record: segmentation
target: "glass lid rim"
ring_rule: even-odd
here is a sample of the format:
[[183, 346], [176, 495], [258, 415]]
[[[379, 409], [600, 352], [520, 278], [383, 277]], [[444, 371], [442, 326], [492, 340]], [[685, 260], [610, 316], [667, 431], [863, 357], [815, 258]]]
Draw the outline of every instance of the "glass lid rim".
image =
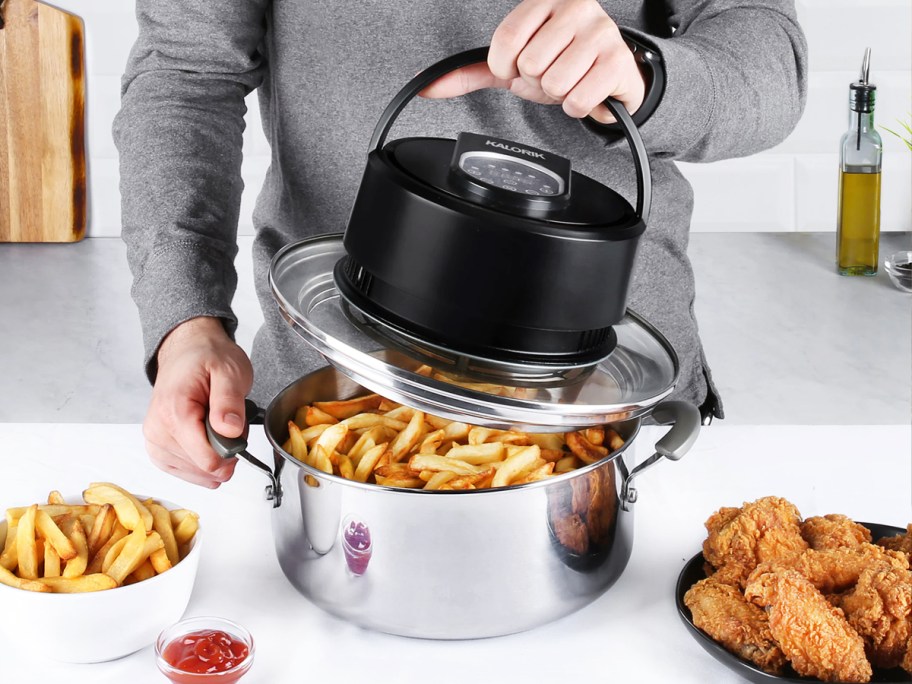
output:
[[[373, 354], [354, 349], [342, 341], [330, 342], [336, 338], [320, 329], [290, 302], [277, 283], [277, 274], [283, 262], [296, 252], [323, 245], [342, 246], [342, 233], [333, 233], [304, 239], [284, 246], [273, 257], [268, 272], [269, 286], [283, 316], [299, 336], [345, 374], [356, 373], [358, 382], [367, 381], [371, 384], [432, 406], [444, 404], [450, 412], [459, 410], [453, 405], [468, 405], [476, 409], [466, 415], [477, 416], [478, 410], [487, 407], [496, 410], [497, 416], [486, 411], [480, 417], [504, 422], [508, 420], [498, 413], [503, 410], [511, 411], [511, 422], [557, 426], [569, 424], [566, 418], [593, 424], [594, 419], [605, 423], [606, 417], [622, 415], [627, 418], [640, 416], [674, 391], [680, 372], [680, 362], [668, 339], [639, 314], [628, 308], [624, 318], [617, 328], [627, 325], [644, 330], [665, 354], [673, 369], [671, 380], [664, 389], [652, 395], [638, 397], [632, 402], [602, 404], [584, 403], [555, 404], [524, 398], [507, 397], [488, 393], [424, 376], [388, 363]], [[343, 299], [328, 271], [334, 298]], [[406, 388], [390, 387], [389, 379]], [[566, 420], [554, 421], [556, 413]], [[396, 350], [404, 356], [408, 356], [404, 350]], [[593, 366], [596, 372], [602, 362]], [[340, 350], [339, 343], [347, 347]], [[346, 254], [342, 247], [340, 256]]]

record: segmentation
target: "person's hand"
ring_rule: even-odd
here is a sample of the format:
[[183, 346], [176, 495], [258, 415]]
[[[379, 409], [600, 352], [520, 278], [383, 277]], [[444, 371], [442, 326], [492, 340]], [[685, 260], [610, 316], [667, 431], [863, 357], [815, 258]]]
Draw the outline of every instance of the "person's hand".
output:
[[245, 352], [229, 338], [220, 320], [215, 318], [203, 317], [190, 320], [176, 327], [163, 341], [158, 352], [158, 372], [143, 428], [147, 450], [153, 463], [164, 471], [201, 486], [216, 488], [232, 476], [237, 459], [225, 460], [219, 457], [210, 446], [205, 432], [204, 419], [208, 409], [211, 424], [215, 431], [228, 437], [237, 437], [242, 434], [245, 423], [244, 400], [252, 385], [253, 369]]
[[487, 62], [463, 67], [444, 76], [422, 91], [421, 96], [432, 98], [447, 98], [490, 87], [504, 88], [525, 99], [546, 104], [560, 104], [567, 115], [576, 118], [590, 116], [603, 123], [612, 123], [614, 118], [602, 103], [609, 96], [619, 100], [631, 114], [644, 102], [645, 82], [631, 51], [623, 39], [616, 24], [595, 0], [524, 0], [511, 11], [496, 29], [492, 38]]

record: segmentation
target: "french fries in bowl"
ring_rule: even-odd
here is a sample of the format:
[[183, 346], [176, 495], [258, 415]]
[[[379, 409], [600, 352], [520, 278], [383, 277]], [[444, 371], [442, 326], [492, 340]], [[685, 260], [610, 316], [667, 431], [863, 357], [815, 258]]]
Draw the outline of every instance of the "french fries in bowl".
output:
[[0, 636], [47, 658], [70, 663], [100, 662], [120, 658], [153, 643], [161, 629], [179, 620], [187, 606], [196, 576], [200, 554], [199, 519], [196, 513], [164, 500], [135, 495], [112, 483], [91, 483], [81, 495], [65, 496], [53, 490], [45, 502], [9, 507], [0, 525], [0, 615], [15, 617], [10, 620], [0, 620]]

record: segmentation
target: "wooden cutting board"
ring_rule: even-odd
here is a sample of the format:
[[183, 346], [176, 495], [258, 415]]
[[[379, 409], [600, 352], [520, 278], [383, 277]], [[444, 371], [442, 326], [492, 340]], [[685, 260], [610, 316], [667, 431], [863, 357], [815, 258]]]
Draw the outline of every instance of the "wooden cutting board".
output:
[[0, 30], [0, 242], [72, 242], [84, 238], [86, 223], [85, 95], [83, 22], [79, 17], [33, 0], [0, 0], [0, 13], [4, 26]]

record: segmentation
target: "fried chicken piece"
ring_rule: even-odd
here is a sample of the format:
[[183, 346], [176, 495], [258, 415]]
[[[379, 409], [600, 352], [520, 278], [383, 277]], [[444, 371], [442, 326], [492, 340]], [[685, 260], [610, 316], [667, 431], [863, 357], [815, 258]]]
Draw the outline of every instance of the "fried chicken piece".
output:
[[898, 667], [902, 662], [912, 633], [912, 573], [899, 568], [887, 561], [878, 560], [867, 566], [861, 573], [853, 589], [840, 596], [835, 603], [843, 610], [849, 623], [864, 640], [868, 658], [874, 666], [886, 668]]
[[726, 566], [726, 572], [738, 577], [742, 584], [750, 573], [759, 563], [768, 561], [785, 562], [792, 560], [809, 547], [800, 534], [800, 514], [797, 508], [785, 499], [776, 497], [765, 497], [751, 503], [745, 503], [741, 509], [721, 509], [705, 523], [709, 534], [703, 545], [703, 557], [717, 569]]
[[870, 543], [872, 540], [871, 531], [844, 515], [838, 514], [829, 514], [824, 516], [816, 516], [808, 518], [801, 523], [801, 535], [811, 548], [816, 550], [846, 547], [853, 547], [866, 542]]
[[781, 674], [786, 662], [785, 656], [772, 637], [766, 612], [745, 599], [738, 586], [721, 581], [714, 576], [703, 580], [692, 586], [684, 596], [684, 603], [691, 611], [694, 624], [735, 655], [753, 663], [768, 673]]
[[802, 574], [819, 590], [826, 594], [839, 593], [851, 588], [855, 584], [866, 567], [878, 561], [884, 561], [902, 570], [909, 570], [909, 563], [905, 556], [899, 552], [886, 550], [874, 544], [863, 543], [851, 548], [808, 550], [788, 565]]
[[912, 674], [912, 639], [910, 639], [908, 643], [905, 655], [901, 665], [902, 668], [911, 674]]
[[722, 507], [710, 516], [704, 524], [708, 532], [708, 536], [712, 536], [719, 533], [719, 531], [741, 512], [741, 508], [731, 507]]
[[713, 568], [709, 563], [704, 563], [704, 571], [708, 577], [714, 577], [718, 582], [740, 587], [746, 579], [742, 568], [735, 564], [731, 564], [725, 565], [718, 569]]
[[904, 553], [912, 565], [912, 524], [908, 524], [906, 533], [890, 537], [884, 537], [878, 540], [876, 543], [886, 549]]
[[841, 609], [829, 605], [825, 598], [808, 580], [795, 570], [764, 564], [756, 568], [750, 577], [745, 592], [745, 597], [757, 605], [768, 608], [770, 632], [799, 675], [819, 678], [824, 681], [855, 682], [869, 682], [872, 675], [871, 666], [865, 656], [863, 639], [850, 627]]

